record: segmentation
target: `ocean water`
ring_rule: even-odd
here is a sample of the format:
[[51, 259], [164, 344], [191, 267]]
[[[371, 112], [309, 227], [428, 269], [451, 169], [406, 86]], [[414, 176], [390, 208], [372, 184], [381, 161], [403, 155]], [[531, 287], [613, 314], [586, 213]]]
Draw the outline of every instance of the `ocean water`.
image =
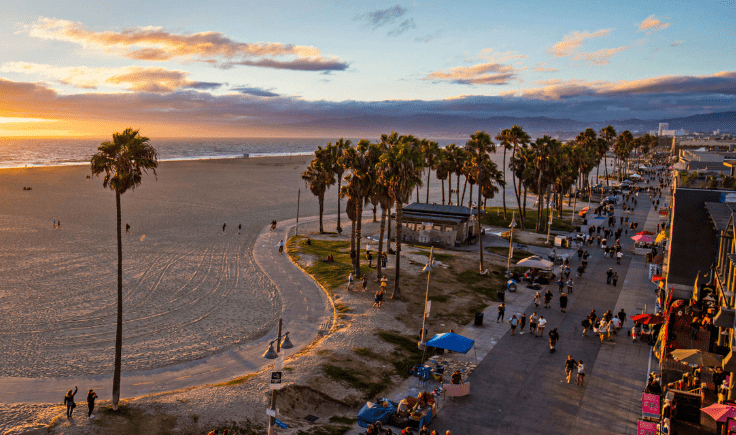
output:
[[[151, 139], [151, 143], [159, 152], [160, 160], [184, 160], [240, 157], [247, 152], [251, 157], [312, 154], [319, 145], [325, 146], [328, 142], [334, 142], [336, 138], [219, 138], [163, 138], [159, 139]], [[109, 139], [48, 139], [44, 138], [26, 139], [2, 138], [0, 142], [0, 168], [76, 165], [88, 164], [100, 143]], [[460, 145], [465, 141], [438, 140], [441, 147], [454, 142]], [[356, 139], [350, 138], [356, 144]]]

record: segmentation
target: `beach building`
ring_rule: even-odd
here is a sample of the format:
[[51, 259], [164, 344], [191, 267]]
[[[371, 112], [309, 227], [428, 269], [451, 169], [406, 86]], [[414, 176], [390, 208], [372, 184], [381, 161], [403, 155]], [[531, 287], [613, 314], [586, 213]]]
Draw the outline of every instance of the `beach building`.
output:
[[467, 207], [435, 204], [413, 203], [403, 208], [403, 218], [402, 241], [436, 246], [440, 246], [452, 248], [459, 244], [465, 243], [476, 236], [476, 211]]

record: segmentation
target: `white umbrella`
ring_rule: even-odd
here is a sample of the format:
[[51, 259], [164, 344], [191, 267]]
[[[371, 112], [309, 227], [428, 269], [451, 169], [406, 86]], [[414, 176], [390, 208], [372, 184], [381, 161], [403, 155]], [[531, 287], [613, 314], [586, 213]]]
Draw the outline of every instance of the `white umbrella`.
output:
[[527, 258], [523, 259], [516, 263], [516, 266], [521, 267], [535, 268], [538, 269], [551, 270], [555, 264], [552, 262], [544, 259], [538, 256], [532, 256]]

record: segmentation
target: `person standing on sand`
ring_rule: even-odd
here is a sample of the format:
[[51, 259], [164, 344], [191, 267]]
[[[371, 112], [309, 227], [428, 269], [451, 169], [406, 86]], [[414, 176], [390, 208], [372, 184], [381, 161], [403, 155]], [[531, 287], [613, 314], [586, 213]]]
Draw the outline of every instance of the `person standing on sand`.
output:
[[241, 233], [242, 224], [239, 224], [238, 227], [238, 235], [242, 234]]
[[74, 399], [74, 395], [78, 392], [78, 388], [76, 385], [73, 393], [71, 389], [67, 392], [64, 399], [64, 403], [66, 406], [67, 411], [66, 412], [67, 418], [72, 418], [73, 411], [76, 406]]
[[98, 396], [97, 395], [93, 390], [94, 389], [90, 389], [87, 396], [88, 410], [88, 418], [94, 418], [94, 416], [92, 413], [94, 409], [95, 405], [95, 400]]
[[350, 272], [348, 279], [348, 285], [347, 289], [348, 291], [352, 291], [354, 286], [354, 277], [352, 272]]
[[57, 219], [57, 228], [61, 228], [61, 223], [60, 219]]
[[130, 229], [131, 227], [128, 222], [127, 224], [126, 222], [125, 229], [126, 234], [130, 234]]
[[365, 292], [367, 289], [368, 284], [368, 280], [367, 275], [364, 274], [362, 280], [362, 287], [363, 287], [362, 291]]
[[56, 222], [56, 218], [54, 218], [53, 221], [53, 227], [56, 228], [57, 226]]
[[222, 230], [224, 233], [226, 228], [226, 223], [223, 223]]

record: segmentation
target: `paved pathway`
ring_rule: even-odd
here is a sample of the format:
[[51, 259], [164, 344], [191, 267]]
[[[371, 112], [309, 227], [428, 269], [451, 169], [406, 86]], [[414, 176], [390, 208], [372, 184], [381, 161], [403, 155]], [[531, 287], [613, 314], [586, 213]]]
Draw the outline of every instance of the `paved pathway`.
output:
[[[253, 254], [257, 263], [279, 291], [282, 301], [283, 331], [290, 331], [290, 338], [295, 347], [285, 352], [289, 355], [295, 353], [312, 342], [319, 332], [320, 325], [329, 325], [334, 313], [330, 302], [319, 285], [292, 263], [286, 254], [278, 255], [277, 243], [281, 239], [286, 240], [295, 224], [295, 220], [280, 222], [276, 231], [271, 231], [267, 228], [261, 233], [255, 243]], [[222, 382], [260, 370], [272, 362], [261, 357], [268, 347], [268, 342], [276, 338], [276, 327], [256, 341], [211, 357], [159, 369], [123, 373], [121, 383], [121, 398], [176, 390], [189, 387]], [[96, 389], [102, 399], [108, 399], [111, 392], [111, 375], [103, 376], [60, 378], [30, 378], [0, 377], [0, 402], [11, 403], [37, 403], [60, 402], [66, 391], [76, 385], [83, 391], [90, 388]], [[306, 218], [299, 222], [310, 222], [316, 218]]]
[[[640, 393], [645, 385], [651, 347], [639, 342], [633, 343], [625, 332], [633, 325], [629, 319], [615, 343], [602, 343], [592, 336], [583, 339], [580, 322], [594, 307], [601, 316], [608, 308], [617, 311], [623, 307], [629, 315], [640, 312], [647, 303], [650, 312], [654, 299], [653, 287], [649, 280], [643, 256], [630, 256], [633, 241], [622, 235], [625, 256], [620, 267], [611, 259], [604, 259], [599, 248], [588, 249], [591, 254], [588, 269], [582, 278], [578, 278], [565, 315], [560, 312], [556, 297], [551, 308], [538, 310], [549, 320], [547, 331], [556, 326], [562, 336], [556, 354], [549, 354], [547, 338], [532, 338], [529, 334], [510, 336], [508, 326], [498, 327], [492, 322], [489, 329], [480, 333], [476, 341], [479, 353], [488, 353], [470, 378], [471, 396], [447, 400], [432, 425], [443, 432], [449, 428], [455, 434], [497, 433], [510, 434], [546, 433], [553, 434], [612, 434], [635, 433], [640, 406]], [[568, 354], [586, 363], [586, 386], [565, 383], [564, 360]], [[639, 229], [655, 230], [658, 216], [642, 201], [633, 216], [640, 224]], [[528, 296], [510, 304], [506, 314], [534, 311], [530, 290], [520, 288], [519, 292]], [[619, 272], [618, 288], [605, 284], [605, 271], [610, 267]], [[474, 333], [477, 328], [471, 327], [466, 332]], [[491, 344], [493, 351], [482, 350]], [[575, 256], [573, 271], [578, 264]], [[487, 311], [494, 312], [495, 304]]]

